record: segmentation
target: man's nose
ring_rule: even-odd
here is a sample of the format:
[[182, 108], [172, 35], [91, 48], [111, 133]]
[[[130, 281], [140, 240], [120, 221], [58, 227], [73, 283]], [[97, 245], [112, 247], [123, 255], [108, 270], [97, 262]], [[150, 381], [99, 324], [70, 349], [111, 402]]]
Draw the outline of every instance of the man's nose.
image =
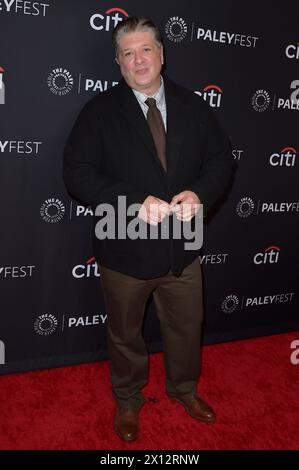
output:
[[135, 62], [137, 63], [141, 63], [143, 59], [142, 53], [141, 53], [137, 51], [135, 53]]

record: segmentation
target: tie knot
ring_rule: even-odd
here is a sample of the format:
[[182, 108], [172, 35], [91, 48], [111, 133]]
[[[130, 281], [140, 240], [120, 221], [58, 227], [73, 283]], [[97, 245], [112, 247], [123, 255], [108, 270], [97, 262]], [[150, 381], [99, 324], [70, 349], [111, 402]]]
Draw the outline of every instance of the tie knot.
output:
[[147, 98], [147, 100], [145, 102], [149, 108], [156, 107], [156, 100], [153, 98]]

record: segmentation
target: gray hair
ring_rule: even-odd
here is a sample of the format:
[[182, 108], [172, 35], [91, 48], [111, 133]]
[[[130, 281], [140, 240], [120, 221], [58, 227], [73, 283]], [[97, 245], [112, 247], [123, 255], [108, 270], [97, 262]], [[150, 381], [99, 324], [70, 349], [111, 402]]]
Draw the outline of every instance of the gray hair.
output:
[[119, 39], [124, 35], [128, 33], [135, 32], [145, 32], [147, 31], [152, 32], [153, 35], [158, 47], [162, 47], [162, 39], [161, 34], [158, 28], [151, 19], [142, 17], [136, 17], [132, 16], [119, 23], [114, 29], [112, 33], [112, 44], [115, 51], [116, 57], [118, 57]]

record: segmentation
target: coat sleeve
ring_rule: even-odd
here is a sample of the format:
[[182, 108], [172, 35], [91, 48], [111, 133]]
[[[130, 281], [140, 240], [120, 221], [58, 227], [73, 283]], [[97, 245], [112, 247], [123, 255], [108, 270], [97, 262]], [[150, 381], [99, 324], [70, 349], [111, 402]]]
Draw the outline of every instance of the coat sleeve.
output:
[[107, 203], [111, 204], [117, 209], [118, 196], [122, 195], [126, 196], [127, 206], [134, 203], [138, 203], [142, 204], [148, 195], [129, 183], [116, 179], [104, 174], [101, 170], [101, 156], [103, 156], [103, 148], [100, 133], [95, 124], [94, 114], [88, 102], [80, 113], [75, 123], [67, 140], [64, 151], [63, 174], [63, 179], [66, 187], [70, 195], [86, 205], [91, 206], [94, 210], [100, 203]]
[[203, 206], [203, 213], [206, 214], [214, 204], [226, 190], [232, 176], [235, 165], [232, 155], [232, 151], [230, 143], [227, 137], [221, 127], [214, 114], [207, 104], [204, 101], [203, 106], [204, 113], [200, 120], [205, 133], [205, 150], [203, 162], [200, 173], [200, 176], [191, 183], [188, 188], [197, 194]]

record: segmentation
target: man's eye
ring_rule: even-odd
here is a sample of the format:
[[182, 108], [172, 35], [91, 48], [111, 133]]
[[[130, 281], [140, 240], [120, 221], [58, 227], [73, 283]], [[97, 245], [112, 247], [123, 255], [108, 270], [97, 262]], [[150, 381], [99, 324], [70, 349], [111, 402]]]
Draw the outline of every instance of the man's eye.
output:
[[145, 50], [146, 52], [152, 50], [149, 48], [144, 48], [144, 52]]
[[131, 55], [131, 52], [126, 52], [125, 55], [125, 57], [127, 57]]

